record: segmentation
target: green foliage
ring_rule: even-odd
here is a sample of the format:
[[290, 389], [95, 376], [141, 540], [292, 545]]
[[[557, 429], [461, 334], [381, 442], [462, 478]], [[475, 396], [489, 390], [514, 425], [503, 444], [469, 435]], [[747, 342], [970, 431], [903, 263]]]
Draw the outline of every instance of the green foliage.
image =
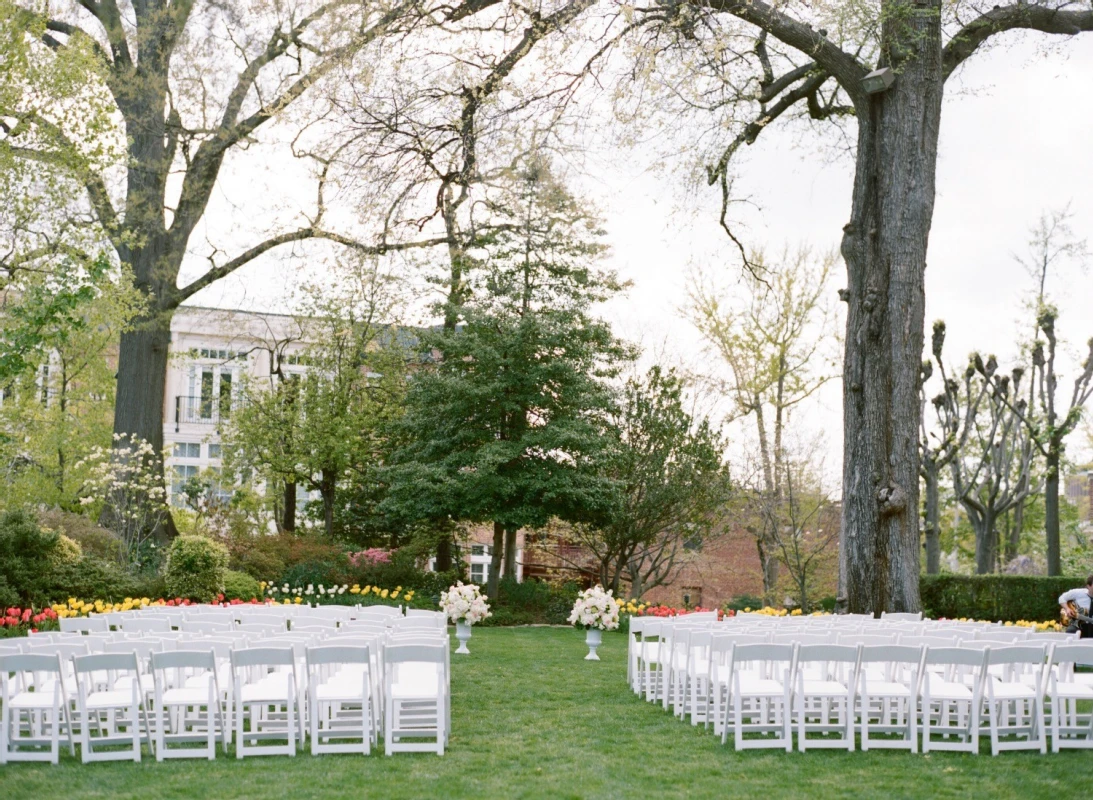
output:
[[80, 561], [82, 557], [82, 548], [76, 541], [63, 534], [59, 534], [56, 545], [50, 553], [50, 559], [51, 566], [55, 568], [67, 564], [76, 563]]
[[532, 162], [510, 180], [495, 209], [512, 227], [478, 244], [490, 255], [470, 271], [463, 297], [438, 309], [451, 324], [421, 334], [421, 354], [440, 353], [440, 358], [416, 372], [407, 394], [407, 411], [398, 428], [403, 444], [393, 455], [385, 475], [392, 487], [381, 508], [395, 518], [413, 520], [496, 521], [508, 529], [543, 526], [552, 517], [583, 520], [609, 505], [609, 485], [595, 467], [605, 445], [604, 420], [615, 399], [607, 379], [617, 375], [619, 363], [632, 354], [592, 312], [594, 304], [613, 296], [621, 287], [613, 274], [594, 268], [595, 259], [602, 251], [596, 222], [552, 176], [544, 163]]
[[43, 584], [43, 602], [63, 602], [72, 597], [88, 600], [120, 601], [128, 597], [159, 597], [163, 594], [145, 592], [141, 582], [127, 573], [115, 562], [104, 561], [93, 556], [85, 556], [78, 561], [62, 564], [52, 569]]
[[[234, 414], [228, 436], [231, 469], [249, 469], [265, 476], [274, 484], [296, 483], [321, 494], [322, 504], [308, 511], [317, 515], [328, 536], [336, 535], [360, 542], [377, 533], [373, 514], [364, 519], [341, 516], [339, 529], [335, 527], [335, 500], [349, 480], [371, 486], [374, 471], [387, 455], [389, 423], [401, 415], [406, 378], [406, 360], [397, 330], [374, 321], [388, 318], [392, 310], [383, 279], [373, 263], [346, 269], [332, 278], [333, 286], [309, 287], [308, 316], [299, 323], [312, 343], [301, 355], [310, 366], [306, 379], [274, 365], [279, 374], [267, 384], [244, 384], [247, 402]], [[355, 529], [363, 521], [365, 531]]]
[[697, 549], [718, 526], [730, 491], [728, 467], [723, 463], [724, 441], [706, 419], [694, 419], [685, 407], [684, 382], [674, 371], [653, 366], [644, 377], [627, 380], [618, 408], [609, 420], [614, 439], [601, 468], [613, 487], [611, 505], [599, 523], [580, 532], [580, 540], [595, 556], [609, 588], [618, 589], [625, 570], [635, 595], [668, 581], [685, 548]]
[[235, 530], [228, 533], [227, 545], [230, 553], [230, 568], [245, 573], [258, 580], [280, 583], [289, 569], [306, 562], [336, 564], [344, 560], [343, 549], [322, 535], [304, 531], [293, 533], [284, 532], [275, 534], [251, 533], [241, 530]]
[[32, 515], [24, 511], [9, 511], [0, 516], [0, 576], [7, 587], [7, 594], [16, 598], [17, 604], [42, 603], [50, 598], [43, 596], [44, 584], [51, 569], [51, 557], [59, 538], [57, 532], [41, 529]]
[[766, 605], [761, 597], [744, 594], [734, 597], [720, 607], [724, 610], [742, 611], [746, 609], [756, 610]]
[[172, 542], [168, 553], [165, 574], [166, 588], [169, 596], [207, 602], [215, 598], [217, 594], [224, 591], [224, 581], [230, 558], [228, 548], [206, 537], [197, 535], [181, 535]]
[[111, 531], [98, 525], [87, 516], [58, 509], [51, 509], [38, 512], [37, 517], [40, 525], [57, 531], [78, 543], [84, 555], [111, 562], [120, 562], [124, 560], [124, 545]]
[[1059, 619], [1057, 597], [1066, 591], [1085, 585], [1085, 577], [1063, 577], [984, 575], [967, 576], [943, 574], [920, 577], [920, 592], [923, 608], [928, 616], [935, 618], [971, 618], [990, 621], [1042, 621]]
[[224, 574], [224, 595], [227, 600], [237, 599], [248, 601], [254, 598], [262, 598], [262, 592], [258, 581], [247, 574], [228, 569]]

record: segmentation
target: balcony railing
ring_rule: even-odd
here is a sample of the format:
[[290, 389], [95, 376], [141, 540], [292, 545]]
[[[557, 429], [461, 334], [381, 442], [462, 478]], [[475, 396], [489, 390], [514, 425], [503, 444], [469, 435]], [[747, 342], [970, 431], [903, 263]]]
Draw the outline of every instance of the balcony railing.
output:
[[226, 421], [230, 416], [233, 405], [233, 401], [228, 398], [191, 396], [175, 396], [174, 420], [177, 433], [181, 424], [219, 425], [222, 421]]

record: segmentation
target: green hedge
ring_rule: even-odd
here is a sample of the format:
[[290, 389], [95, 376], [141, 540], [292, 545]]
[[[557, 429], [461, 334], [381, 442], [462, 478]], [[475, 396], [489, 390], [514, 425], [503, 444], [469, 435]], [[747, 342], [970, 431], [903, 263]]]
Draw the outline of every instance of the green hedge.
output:
[[229, 552], [225, 546], [204, 536], [183, 534], [177, 537], [170, 546], [164, 576], [169, 597], [179, 597], [204, 602], [214, 600], [218, 593], [224, 592], [224, 579], [229, 561]]
[[921, 577], [920, 586], [922, 606], [926, 616], [933, 618], [971, 618], [990, 621], [1043, 621], [1057, 619], [1059, 615], [1058, 598], [1064, 591], [1085, 586], [1085, 577], [1057, 577], [990, 575], [963, 576], [959, 575], [930, 575]]

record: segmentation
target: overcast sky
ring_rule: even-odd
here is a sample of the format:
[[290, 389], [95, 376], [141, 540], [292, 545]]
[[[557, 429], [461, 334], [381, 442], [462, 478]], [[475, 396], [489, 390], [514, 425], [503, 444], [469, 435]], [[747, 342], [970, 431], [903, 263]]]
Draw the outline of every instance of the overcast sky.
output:
[[[948, 85], [942, 121], [935, 210], [926, 275], [927, 325], [939, 317], [948, 323], [947, 360], [959, 366], [972, 349], [995, 354], [1006, 367], [1016, 353], [1015, 340], [1031, 326], [1021, 307], [1033, 284], [1013, 256], [1026, 251], [1029, 230], [1043, 212], [1071, 204], [1077, 234], [1093, 239], [1093, 38], [1084, 35], [1046, 54], [1039, 49], [1043, 39], [1030, 37], [972, 58]], [[619, 334], [692, 364], [702, 362], [700, 338], [681, 315], [689, 272], [698, 264], [731, 285], [738, 277], [738, 260], [717, 225], [717, 190], [689, 193], [681, 176], [676, 184], [633, 157], [601, 153], [590, 158], [585, 186], [605, 214], [613, 266], [634, 285], [627, 295], [604, 310]], [[813, 140], [771, 129], [741, 155], [737, 188], [758, 206], [740, 213], [746, 242], [779, 250], [783, 242], [812, 244], [817, 249], [835, 248], [849, 215], [852, 167], [848, 159], [835, 160]], [[197, 304], [286, 311], [280, 300], [294, 273], [268, 257], [195, 297]], [[1060, 307], [1059, 331], [1077, 356], [1093, 332], [1093, 274], [1070, 269], [1050, 282], [1047, 290]], [[230, 176], [209, 214], [225, 214], [237, 203], [253, 219], [253, 205], [277, 194], [296, 167], [279, 164]], [[803, 416], [808, 431], [824, 435], [830, 455], [825, 469], [837, 476], [841, 443], [840, 389], [833, 384]], [[846, 284], [842, 274], [833, 282], [832, 291]], [[1071, 369], [1061, 385], [1069, 390]], [[202, 269], [196, 260], [188, 272]]]

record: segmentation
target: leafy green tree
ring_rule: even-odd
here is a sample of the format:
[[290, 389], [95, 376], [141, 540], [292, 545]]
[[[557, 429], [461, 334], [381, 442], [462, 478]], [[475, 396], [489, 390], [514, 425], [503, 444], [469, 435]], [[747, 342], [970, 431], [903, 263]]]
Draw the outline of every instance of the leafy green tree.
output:
[[622, 580], [629, 581], [632, 598], [671, 581], [686, 562], [688, 553], [698, 549], [718, 531], [730, 490], [729, 471], [723, 460], [724, 440], [707, 419], [696, 419], [685, 408], [685, 382], [675, 371], [654, 366], [645, 376], [628, 379], [618, 406], [610, 416], [608, 426], [614, 438], [609, 456], [601, 461], [612, 490], [612, 502], [602, 522], [578, 526], [562, 535], [579, 543], [598, 560], [600, 581], [618, 595]]
[[593, 306], [622, 288], [614, 275], [595, 266], [603, 250], [597, 220], [555, 179], [545, 161], [533, 158], [509, 175], [488, 206], [500, 225], [473, 250], [481, 255], [469, 276], [467, 293], [457, 308], [439, 307], [440, 314], [457, 314], [459, 326], [422, 332], [422, 352], [435, 354], [435, 361], [414, 375], [407, 397], [407, 412], [401, 426], [406, 442], [392, 457], [387, 508], [406, 519], [494, 522], [494, 545], [488, 583], [489, 596], [496, 598], [503, 554], [506, 575], [515, 575], [516, 533], [522, 527], [540, 527], [553, 517], [579, 521], [603, 512], [611, 503], [611, 482], [598, 467], [609, 441], [605, 428], [615, 398], [609, 382], [631, 350], [615, 338], [607, 324], [593, 316]]
[[112, 431], [117, 338], [135, 312], [136, 298], [128, 281], [100, 257], [89, 270], [55, 273], [26, 283], [17, 302], [0, 319], [0, 374], [6, 374], [6, 380], [0, 379], [0, 472], [6, 479], [5, 501], [8, 506], [28, 503], [77, 510], [79, 490], [89, 474], [77, 464], [97, 446], [109, 447]]
[[[339, 490], [351, 476], [369, 476], [386, 455], [390, 424], [402, 414], [407, 367], [398, 327], [382, 320], [396, 311], [397, 289], [389, 293], [386, 279], [376, 271], [374, 264], [363, 264], [339, 273], [344, 282], [330, 291], [311, 290], [310, 314], [300, 319], [303, 339], [309, 343], [302, 352], [308, 371], [294, 376], [276, 367], [269, 387], [249, 386], [241, 409], [234, 416], [228, 436], [231, 462], [238, 468], [245, 466], [294, 489], [298, 483], [321, 495], [323, 527], [329, 536], [335, 533], [335, 505]], [[286, 514], [284, 529], [296, 527]]]

